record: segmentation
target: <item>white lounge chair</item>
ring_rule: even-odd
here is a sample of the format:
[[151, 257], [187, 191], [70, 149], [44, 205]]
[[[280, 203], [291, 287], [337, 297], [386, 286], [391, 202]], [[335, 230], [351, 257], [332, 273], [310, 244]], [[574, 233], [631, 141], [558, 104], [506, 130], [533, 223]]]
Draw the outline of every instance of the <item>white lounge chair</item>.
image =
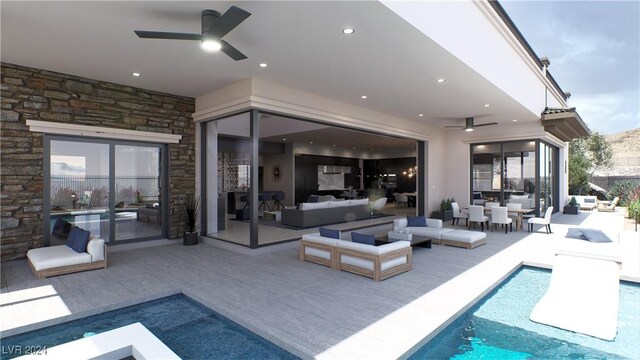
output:
[[380, 211], [379, 210], [385, 207], [387, 200], [387, 198], [385, 197], [381, 197], [383, 198], [380, 198], [374, 202], [370, 202], [369, 205], [371, 212], [372, 216], [375, 213], [380, 213]]

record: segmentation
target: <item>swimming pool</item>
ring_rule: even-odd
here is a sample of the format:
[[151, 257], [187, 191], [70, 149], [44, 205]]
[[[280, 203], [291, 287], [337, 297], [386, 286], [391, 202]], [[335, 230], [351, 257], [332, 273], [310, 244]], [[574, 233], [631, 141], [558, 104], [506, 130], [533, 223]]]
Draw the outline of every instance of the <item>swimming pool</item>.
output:
[[[37, 347], [51, 347], [134, 323], [139, 321], [158, 338], [179, 356], [184, 359], [297, 359], [297, 357], [281, 348], [184, 295], [179, 294], [92, 316], [2, 339], [2, 349]], [[9, 359], [22, 354], [9, 354], [3, 350], [0, 359]]]
[[603, 359], [640, 359], [640, 347], [637, 342], [640, 337], [640, 285], [624, 282], [620, 285], [620, 308], [618, 318], [618, 332], [614, 341], [608, 341], [536, 323], [529, 320], [529, 316], [534, 306], [545, 293], [550, 281], [551, 271], [527, 267], [523, 267], [510, 277], [473, 307], [415, 353], [410, 359], [528, 359], [536, 358]]

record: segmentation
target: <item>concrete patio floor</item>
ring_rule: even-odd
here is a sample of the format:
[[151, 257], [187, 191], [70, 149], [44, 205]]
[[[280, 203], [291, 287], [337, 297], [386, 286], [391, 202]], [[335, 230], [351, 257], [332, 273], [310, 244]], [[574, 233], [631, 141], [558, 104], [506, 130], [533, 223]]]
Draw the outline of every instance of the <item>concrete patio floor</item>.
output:
[[553, 234], [547, 235], [541, 226], [535, 233], [488, 231], [487, 244], [472, 250], [434, 245], [431, 249], [414, 248], [413, 270], [378, 283], [366, 278], [298, 260], [298, 242], [252, 250], [213, 240], [191, 247], [183, 247], [180, 241], [164, 241], [167, 245], [110, 251], [109, 268], [39, 280], [34, 278], [24, 259], [2, 263], [0, 305], [0, 326], [2, 337], [180, 292], [196, 300], [302, 358], [325, 358], [330, 359], [363, 358], [395, 359], [410, 355], [500, 282], [523, 264], [551, 268], [556, 249], [560, 246], [584, 245], [585, 241], [564, 239], [567, 228], [577, 226], [602, 229], [615, 238], [620, 233], [619, 251], [622, 258], [621, 278], [640, 283], [640, 234], [623, 231], [622, 213], [584, 212], [578, 215], [558, 215], [552, 219]]

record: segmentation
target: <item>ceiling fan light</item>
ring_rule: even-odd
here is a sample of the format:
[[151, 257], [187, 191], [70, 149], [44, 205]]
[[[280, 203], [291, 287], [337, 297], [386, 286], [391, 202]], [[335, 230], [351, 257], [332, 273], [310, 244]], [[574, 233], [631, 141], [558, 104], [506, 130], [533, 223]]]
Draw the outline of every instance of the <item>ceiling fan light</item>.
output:
[[471, 128], [465, 128], [464, 131], [469, 132], [471, 132], [475, 129]]
[[214, 39], [203, 39], [201, 43], [201, 48], [206, 51], [209, 52], [215, 52], [220, 50], [222, 46], [220, 42]]

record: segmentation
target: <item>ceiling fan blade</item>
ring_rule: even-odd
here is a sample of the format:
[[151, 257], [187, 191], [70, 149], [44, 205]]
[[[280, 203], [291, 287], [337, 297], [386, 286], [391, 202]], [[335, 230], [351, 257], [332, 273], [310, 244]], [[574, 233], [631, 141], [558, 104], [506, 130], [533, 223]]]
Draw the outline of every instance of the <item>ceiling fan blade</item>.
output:
[[466, 126], [445, 126], [445, 128], [463, 128]]
[[165, 32], [149, 31], [145, 31], [133, 30], [138, 37], [148, 39], [159, 39], [182, 40], [202, 40], [202, 34], [181, 33]]
[[235, 6], [231, 6], [217, 21], [213, 29], [211, 29], [211, 34], [219, 39], [223, 37], [245, 20], [252, 14], [248, 12]]
[[222, 46], [221, 51], [223, 52], [236, 61], [242, 60], [248, 58], [242, 53], [236, 49], [227, 42], [223, 40], [221, 40], [221, 44]]
[[491, 122], [493, 123], [476, 124], [475, 123], [474, 127], [489, 126], [492, 125], [496, 125], [499, 123], [495, 122]]

